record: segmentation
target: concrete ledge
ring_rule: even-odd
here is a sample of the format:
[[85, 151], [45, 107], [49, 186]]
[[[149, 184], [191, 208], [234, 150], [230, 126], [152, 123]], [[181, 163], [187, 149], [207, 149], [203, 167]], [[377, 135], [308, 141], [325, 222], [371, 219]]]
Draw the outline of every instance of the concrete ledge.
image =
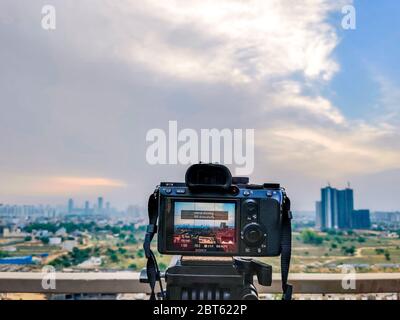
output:
[[[0, 272], [0, 293], [113, 293], [148, 293], [149, 289], [147, 284], [143, 284], [139, 282], [139, 273], [135, 272], [113, 272], [107, 273], [103, 272], [97, 273], [56, 273], [56, 286], [55, 290], [47, 289], [42, 288], [42, 280], [43, 274], [39, 273], [9, 272]], [[294, 287], [294, 293], [311, 294], [336, 293], [350, 294], [365, 293], [400, 293], [400, 273], [361, 273], [356, 275], [356, 290], [346, 290], [342, 288], [342, 284], [343, 274], [291, 274], [290, 278], [290, 282]], [[267, 287], [257, 286], [260, 293], [281, 293], [280, 275], [274, 274], [272, 287]]]

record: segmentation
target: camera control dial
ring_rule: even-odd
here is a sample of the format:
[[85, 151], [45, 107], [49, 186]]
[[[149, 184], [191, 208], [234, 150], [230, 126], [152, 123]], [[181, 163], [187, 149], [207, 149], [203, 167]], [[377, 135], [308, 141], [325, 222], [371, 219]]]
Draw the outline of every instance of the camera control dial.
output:
[[252, 223], [248, 224], [244, 227], [242, 237], [245, 242], [247, 245], [252, 247], [254, 246], [258, 246], [262, 244], [265, 238], [265, 236], [264, 231], [263, 231], [261, 226], [257, 223]]

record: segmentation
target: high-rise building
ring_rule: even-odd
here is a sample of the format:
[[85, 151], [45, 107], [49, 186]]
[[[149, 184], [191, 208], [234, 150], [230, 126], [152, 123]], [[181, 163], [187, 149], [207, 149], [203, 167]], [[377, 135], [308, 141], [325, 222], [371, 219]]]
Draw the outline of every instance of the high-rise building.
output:
[[370, 211], [366, 209], [362, 209], [364, 210], [355, 210], [353, 211], [352, 222], [352, 228], [355, 229], [370, 229], [371, 225], [370, 216]]
[[90, 208], [90, 206], [89, 201], [85, 201], [85, 206], [84, 210], [85, 214], [89, 214]]
[[103, 197], [99, 197], [98, 200], [98, 210], [101, 211], [103, 210]]
[[315, 209], [316, 215], [316, 228], [321, 229], [322, 229], [322, 223], [321, 218], [322, 220], [322, 214], [321, 209], [322, 211], [321, 205], [321, 201], [316, 201], [316, 205]]
[[352, 226], [352, 216], [354, 209], [354, 201], [353, 190], [348, 187], [347, 189], [337, 191], [338, 203], [338, 219], [337, 228], [341, 229], [345, 229], [353, 227]]
[[337, 189], [330, 187], [332, 186], [328, 186], [321, 189], [321, 207], [320, 214], [321, 228], [324, 229], [338, 228], [338, 204]]
[[344, 229], [351, 228], [351, 218], [354, 206], [353, 197], [353, 190], [349, 188], [343, 190], [339, 190], [330, 186], [321, 189], [321, 201], [316, 202], [316, 224], [319, 229]]
[[73, 199], [69, 199], [68, 202], [68, 213], [72, 213], [74, 209], [74, 203]]

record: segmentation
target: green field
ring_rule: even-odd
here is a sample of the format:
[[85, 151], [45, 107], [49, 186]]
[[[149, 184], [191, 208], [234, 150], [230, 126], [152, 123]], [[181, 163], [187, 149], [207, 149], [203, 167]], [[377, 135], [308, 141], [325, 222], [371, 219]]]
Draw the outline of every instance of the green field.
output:
[[[368, 268], [357, 268], [362, 272], [400, 272], [400, 268], [385, 268], [375, 264], [400, 264], [400, 239], [391, 239], [381, 238], [379, 234], [364, 232], [353, 233], [349, 235], [345, 234], [339, 235], [331, 235], [324, 233], [315, 233], [324, 239], [321, 244], [305, 243], [301, 233], [294, 231], [293, 236], [292, 267], [291, 265], [292, 272], [340, 272], [339, 266], [343, 264], [355, 264], [368, 265]], [[105, 263], [106, 267], [125, 269], [133, 265], [139, 270], [145, 267], [146, 261], [143, 255], [143, 251], [140, 243], [125, 247], [128, 251], [133, 253], [134, 258], [121, 255], [119, 261], [114, 263]], [[160, 255], [156, 249], [156, 245], [154, 245], [154, 251], [160, 265], [160, 269], [165, 269], [170, 262], [172, 256]], [[275, 272], [279, 272], [280, 268], [280, 257], [273, 257], [271, 258], [261, 258], [261, 260], [272, 265]]]
[[[340, 272], [340, 265], [347, 264], [357, 264], [359, 272], [400, 272], [400, 238], [384, 238], [383, 233], [370, 231], [358, 232], [340, 232], [332, 231], [324, 233], [307, 230], [293, 233], [293, 242], [291, 271], [312, 273], [321, 272]], [[96, 268], [102, 270], [132, 270], [139, 271], [146, 266], [146, 260], [142, 246], [145, 231], [141, 230], [127, 230], [122, 235], [96, 234], [87, 239], [72, 252], [62, 251], [59, 246], [49, 246], [38, 241], [34, 242], [28, 241], [15, 244], [17, 251], [13, 252], [2, 252], [3, 255], [12, 256], [37, 255], [48, 253], [50, 257], [37, 264], [31, 266], [33, 270], [39, 269], [45, 264], [51, 263], [59, 270], [66, 268], [73, 268], [93, 256], [102, 258], [102, 265]], [[167, 255], [162, 255], [157, 252], [155, 239], [153, 246], [153, 250], [156, 256], [161, 270], [165, 270], [168, 266], [172, 257]], [[260, 260], [272, 265], [275, 273], [280, 271], [280, 257], [274, 257], [270, 258], [260, 258]]]

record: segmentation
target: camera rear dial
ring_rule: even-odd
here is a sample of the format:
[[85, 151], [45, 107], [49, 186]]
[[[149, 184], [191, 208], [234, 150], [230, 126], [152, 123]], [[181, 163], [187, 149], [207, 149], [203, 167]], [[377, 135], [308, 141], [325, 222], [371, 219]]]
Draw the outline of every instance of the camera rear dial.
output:
[[261, 226], [257, 223], [250, 223], [245, 226], [243, 230], [242, 238], [248, 246], [252, 247], [261, 245], [264, 242], [265, 238], [265, 234]]

